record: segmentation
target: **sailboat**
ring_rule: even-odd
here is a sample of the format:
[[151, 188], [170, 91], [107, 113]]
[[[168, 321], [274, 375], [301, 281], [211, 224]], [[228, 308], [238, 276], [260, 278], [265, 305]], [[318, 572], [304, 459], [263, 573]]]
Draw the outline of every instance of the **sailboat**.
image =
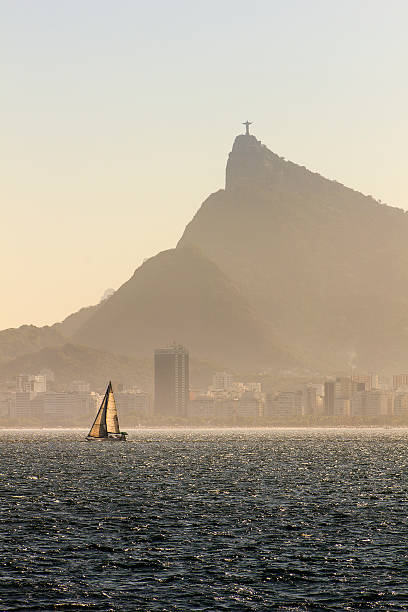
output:
[[116, 404], [111, 382], [109, 382], [105, 395], [86, 440], [91, 441], [91, 440], [126, 441], [126, 436], [129, 435], [125, 432], [120, 432], [117, 410]]

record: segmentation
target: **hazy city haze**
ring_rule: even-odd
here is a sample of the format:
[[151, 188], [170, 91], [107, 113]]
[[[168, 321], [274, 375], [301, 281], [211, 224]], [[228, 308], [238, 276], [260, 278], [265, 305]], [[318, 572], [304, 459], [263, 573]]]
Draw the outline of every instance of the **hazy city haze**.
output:
[[98, 302], [107, 287], [119, 287], [146, 258], [174, 245], [204, 198], [223, 184], [225, 161], [232, 139], [246, 118], [256, 122], [255, 133], [273, 150], [324, 175], [395, 205], [406, 207], [407, 195], [405, 160], [407, 91], [404, 77], [407, 57], [406, 28], [408, 9], [406, 2], [257, 2], [96, 2], [4, 1], [0, 5], [0, 71], [2, 86], [1, 142], [2, 228], [1, 254], [3, 263], [0, 329], [25, 323], [54, 323], [82, 306]]

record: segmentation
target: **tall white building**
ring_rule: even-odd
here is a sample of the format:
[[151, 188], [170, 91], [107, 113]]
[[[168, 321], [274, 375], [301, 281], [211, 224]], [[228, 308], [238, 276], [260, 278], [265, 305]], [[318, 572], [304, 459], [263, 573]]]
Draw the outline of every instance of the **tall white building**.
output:
[[228, 391], [232, 390], [234, 382], [234, 378], [232, 374], [225, 372], [216, 372], [213, 376], [213, 380], [212, 385], [213, 389], [219, 391]]
[[22, 393], [26, 393], [30, 392], [37, 393], [42, 393], [46, 392], [47, 388], [47, 377], [43, 374], [34, 375], [20, 374], [17, 378], [16, 384], [16, 388], [17, 392]]

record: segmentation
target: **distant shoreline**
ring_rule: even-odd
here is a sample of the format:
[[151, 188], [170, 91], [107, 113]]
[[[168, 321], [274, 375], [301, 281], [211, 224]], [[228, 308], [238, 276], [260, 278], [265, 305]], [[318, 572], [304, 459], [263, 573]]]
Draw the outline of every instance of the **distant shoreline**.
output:
[[[295, 431], [304, 430], [308, 431], [341, 430], [347, 430], [351, 431], [356, 430], [382, 430], [386, 431], [393, 430], [408, 430], [408, 425], [315, 425], [307, 426], [303, 425], [295, 426], [291, 425], [261, 426], [185, 426], [178, 425], [160, 426], [143, 426], [135, 428], [126, 428], [130, 432], [153, 431], [265, 431], [288, 430]], [[35, 427], [0, 427], [0, 432], [32, 431], [41, 432], [73, 432], [86, 433], [89, 428], [75, 427], [70, 428], [60, 427], [45, 427], [41, 428]]]

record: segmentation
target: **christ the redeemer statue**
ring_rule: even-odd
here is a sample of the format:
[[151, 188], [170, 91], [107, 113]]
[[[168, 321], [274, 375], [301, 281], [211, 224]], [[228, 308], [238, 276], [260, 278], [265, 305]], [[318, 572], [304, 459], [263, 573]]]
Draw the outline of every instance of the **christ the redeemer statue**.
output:
[[247, 121], [242, 124], [246, 126], [246, 133], [244, 134], [249, 135], [250, 135], [249, 128], [249, 127], [252, 123], [247, 120]]

